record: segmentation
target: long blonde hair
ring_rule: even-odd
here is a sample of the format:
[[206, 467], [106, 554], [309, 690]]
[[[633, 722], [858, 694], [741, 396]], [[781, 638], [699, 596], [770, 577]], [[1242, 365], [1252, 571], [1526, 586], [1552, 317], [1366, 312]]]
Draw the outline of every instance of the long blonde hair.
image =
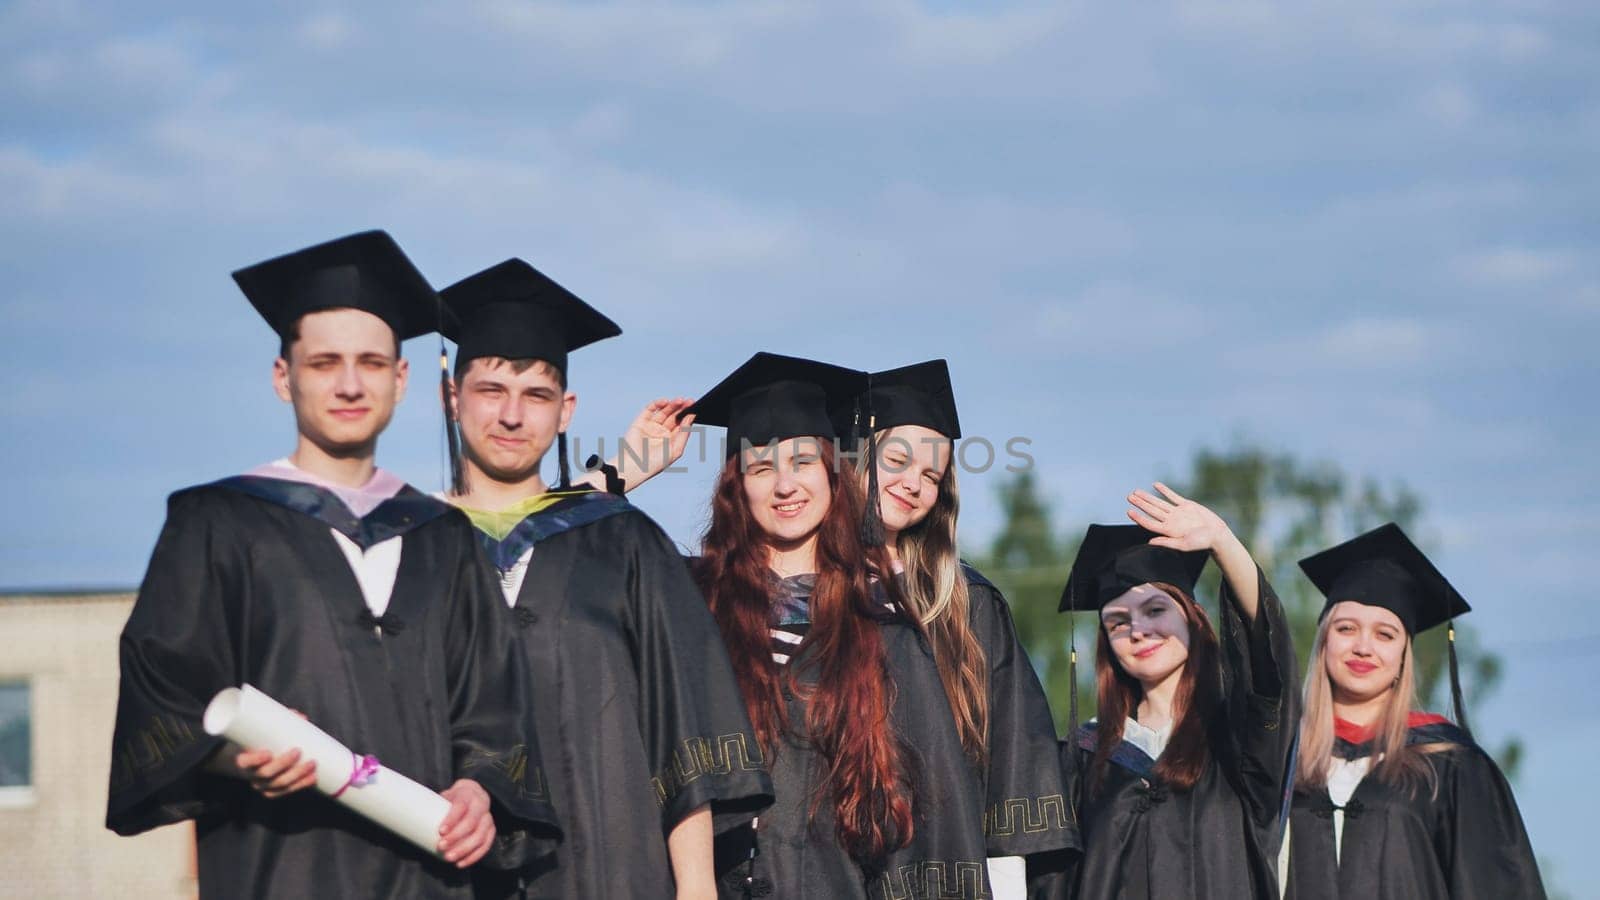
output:
[[[1402, 660], [1401, 671], [1389, 691], [1373, 737], [1374, 776], [1385, 784], [1410, 788], [1413, 793], [1418, 785], [1426, 784], [1431, 793], [1437, 790], [1435, 774], [1423, 756], [1451, 748], [1449, 743], [1408, 744], [1409, 722], [1417, 694], [1412, 640], [1408, 635]], [[1325, 616], [1318, 625], [1304, 689], [1304, 714], [1300, 732], [1296, 787], [1319, 791], [1326, 787], [1332, 768], [1335, 725], [1332, 684], [1326, 665], [1326, 644], [1332, 616]]]
[[[896, 548], [905, 573], [903, 601], [908, 611], [919, 619], [930, 639], [940, 677], [966, 755], [981, 764], [987, 760], [989, 714], [987, 657], [970, 623], [970, 594], [957, 549], [957, 523], [960, 503], [953, 457], [940, 479], [937, 502], [921, 522], [898, 533]], [[862, 454], [857, 473], [865, 477], [869, 464], [877, 464]], [[888, 429], [877, 432], [877, 444], [881, 449]], [[869, 496], [868, 503], [879, 503], [879, 498]]]

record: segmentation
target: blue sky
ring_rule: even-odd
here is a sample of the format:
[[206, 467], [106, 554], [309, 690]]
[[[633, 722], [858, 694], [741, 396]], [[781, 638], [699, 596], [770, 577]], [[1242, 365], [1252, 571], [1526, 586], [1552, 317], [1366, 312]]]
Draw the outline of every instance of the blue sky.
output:
[[[759, 348], [878, 368], [947, 356], [969, 434], [1030, 437], [1044, 484], [1065, 521], [1115, 520], [1125, 491], [1238, 434], [1383, 479], [1402, 479], [1425, 496], [1440, 563], [1472, 602], [1483, 641], [1508, 655], [1505, 685], [1474, 719], [1491, 740], [1516, 729], [1531, 745], [1519, 792], [1537, 849], [1575, 886], [1588, 848], [1567, 771], [1589, 767], [1600, 732], [1600, 695], [1580, 687], [1600, 655], [1585, 564], [1599, 526], [1596, 336], [1600, 336], [1600, 12], [1583, 3], [1342, 3], [918, 4], [904, 0], [711, 4], [471, 2], [337, 4], [85, 3], [65, 1], [0, 5], [0, 322], [6, 326], [0, 455], [24, 514], [0, 524], [0, 586], [136, 583], [173, 488], [245, 469], [290, 449], [293, 421], [269, 391], [273, 339], [226, 277], [232, 268], [341, 233], [384, 226], [441, 285], [513, 254], [525, 257], [613, 316], [627, 334], [574, 356], [578, 436], [614, 435], [649, 397], [700, 392]], [[429, 341], [407, 345], [421, 377], [381, 449], [382, 462], [425, 487], [438, 487], [440, 456]], [[692, 543], [702, 520], [711, 468], [697, 466], [636, 496], [681, 542]], [[966, 540], [984, 541], [997, 525], [993, 473], [964, 480]]]

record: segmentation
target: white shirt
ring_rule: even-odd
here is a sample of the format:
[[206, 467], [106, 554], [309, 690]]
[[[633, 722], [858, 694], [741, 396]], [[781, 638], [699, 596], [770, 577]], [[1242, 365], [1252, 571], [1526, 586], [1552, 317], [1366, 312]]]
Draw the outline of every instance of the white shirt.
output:
[[520, 590], [528, 570], [534, 548], [529, 546], [518, 558], [508, 570], [499, 573], [501, 586], [504, 598], [509, 607], [515, 607]]
[[[383, 616], [390, 602], [401, 557], [403, 536], [396, 536], [380, 542], [364, 551], [352, 540], [336, 529], [329, 528], [330, 532], [349, 563], [363, 595], [364, 602], [374, 616]], [[363, 517], [377, 505], [378, 499], [370, 490], [365, 492], [330, 484], [323, 479], [307, 474], [286, 457], [256, 469], [255, 473], [285, 476], [319, 486], [332, 492], [357, 515]], [[393, 491], [383, 493], [397, 492], [400, 482], [392, 476], [382, 475], [394, 483]]]
[[403, 536], [392, 537], [375, 544], [363, 552], [357, 544], [338, 530], [329, 528], [331, 533], [348, 561], [362, 592], [364, 601], [374, 616], [383, 616], [391, 599], [401, 557]]
[[[529, 547], [518, 558], [508, 570], [498, 573], [503, 596], [509, 607], [514, 608], [531, 562], [533, 547]], [[442, 501], [456, 505], [445, 492], [434, 492], [431, 496]]]
[[1367, 756], [1356, 760], [1333, 759], [1327, 785], [1329, 797], [1335, 807], [1333, 815], [1336, 863], [1338, 863], [1342, 847], [1342, 832], [1345, 816], [1344, 808], [1370, 769], [1373, 757]]
[[1124, 723], [1123, 739], [1142, 749], [1151, 759], [1158, 759], [1171, 737], [1172, 725], [1170, 721], [1160, 730], [1151, 729], [1130, 716]]

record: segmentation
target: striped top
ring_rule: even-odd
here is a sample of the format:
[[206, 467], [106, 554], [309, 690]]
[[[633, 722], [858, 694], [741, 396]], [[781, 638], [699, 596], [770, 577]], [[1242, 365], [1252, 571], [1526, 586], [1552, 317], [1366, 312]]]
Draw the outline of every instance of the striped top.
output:
[[[808, 573], [778, 579], [774, 594], [771, 623], [769, 627], [769, 642], [773, 660], [780, 665], [788, 664], [811, 628], [810, 613], [810, 600], [815, 587], [816, 574]], [[881, 585], [874, 578], [873, 587], [874, 598], [880, 602], [886, 611], [885, 620], [893, 619], [899, 614], [893, 603], [887, 598]]]
[[787, 664], [810, 629], [809, 602], [815, 585], [816, 575], [811, 573], [781, 578], [776, 589], [769, 632], [772, 656], [775, 662], [781, 665]]

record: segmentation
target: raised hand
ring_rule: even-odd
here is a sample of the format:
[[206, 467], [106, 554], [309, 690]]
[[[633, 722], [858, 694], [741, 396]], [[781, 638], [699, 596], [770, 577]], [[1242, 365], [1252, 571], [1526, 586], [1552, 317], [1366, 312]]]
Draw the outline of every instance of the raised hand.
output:
[[1162, 494], [1160, 498], [1141, 489], [1130, 494], [1127, 499], [1131, 506], [1126, 513], [1133, 522], [1157, 534], [1149, 544], [1181, 551], [1210, 551], [1217, 562], [1247, 620], [1254, 620], [1259, 607], [1258, 570], [1247, 549], [1220, 517], [1205, 506], [1182, 496], [1163, 483], [1158, 482], [1153, 486]]
[[1164, 496], [1158, 497], [1142, 489], [1132, 492], [1127, 499], [1132, 507], [1126, 512], [1133, 522], [1157, 534], [1150, 544], [1182, 551], [1214, 550], [1233, 539], [1233, 534], [1225, 522], [1207, 507], [1180, 495], [1165, 484], [1158, 482], [1153, 486]]
[[684, 454], [695, 416], [684, 416], [683, 412], [694, 403], [691, 399], [681, 397], [673, 399], [659, 399], [648, 403], [626, 430], [614, 462], [629, 491], [664, 470]]

